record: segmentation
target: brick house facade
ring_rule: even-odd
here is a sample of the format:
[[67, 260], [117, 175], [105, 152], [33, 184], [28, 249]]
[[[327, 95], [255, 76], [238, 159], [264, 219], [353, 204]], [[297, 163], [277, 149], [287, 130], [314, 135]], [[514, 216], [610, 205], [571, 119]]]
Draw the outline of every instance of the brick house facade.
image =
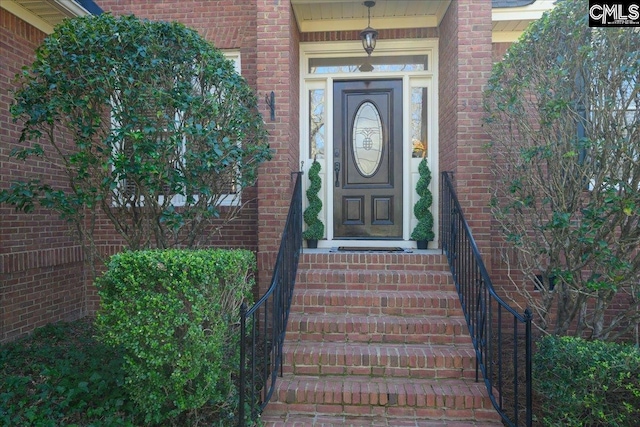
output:
[[[320, 73], [309, 64], [325, 64], [366, 57], [359, 40], [359, 31], [367, 25], [367, 10], [360, 0], [327, 1], [287, 0], [162, 0], [42, 1], [43, 10], [19, 0], [2, 0], [0, 10], [0, 189], [7, 188], [13, 180], [39, 173], [62, 180], [60, 171], [46, 164], [19, 162], [8, 155], [19, 138], [20, 126], [11, 121], [9, 110], [15, 75], [34, 59], [34, 50], [60, 19], [90, 13], [130, 14], [154, 20], [180, 21], [198, 32], [223, 51], [239, 52], [241, 72], [258, 95], [274, 158], [261, 167], [257, 186], [244, 190], [243, 197], [253, 200], [238, 220], [210, 239], [210, 245], [248, 248], [257, 252], [260, 292], [268, 285], [293, 187], [291, 173], [309, 167], [317, 146], [310, 148], [310, 93], [317, 91], [327, 96], [322, 107], [325, 132], [322, 150], [324, 218], [328, 233], [321, 245], [326, 249], [340, 244], [387, 245], [415, 248], [408, 236], [415, 222], [412, 211], [417, 163], [411, 156], [411, 93], [423, 94], [422, 118], [428, 139], [428, 159], [434, 174], [434, 213], [437, 219], [437, 172], [453, 171], [458, 193], [479, 245], [487, 260], [491, 260], [491, 218], [489, 210], [489, 164], [482, 147], [489, 139], [482, 129], [481, 95], [493, 64], [529, 23], [553, 5], [551, 0], [459, 0], [428, 2], [378, 0], [371, 10], [371, 26], [379, 30], [378, 44], [371, 58], [382, 65], [399, 57], [401, 62], [425, 57], [423, 67], [410, 72], [379, 67], [370, 73], [337, 71]], [[400, 225], [397, 234], [380, 239], [366, 235], [344, 238], [332, 226], [337, 218], [327, 213], [340, 210], [332, 195], [334, 156], [340, 148], [330, 129], [334, 122], [333, 85], [339, 81], [350, 83], [378, 79], [398, 82], [405, 118], [395, 126], [401, 126], [401, 173], [396, 181], [401, 187]], [[97, 300], [84, 268], [81, 248], [72, 240], [65, 224], [53, 214], [41, 209], [29, 214], [17, 212], [4, 204], [0, 209], [0, 342], [11, 340], [49, 322], [75, 319], [96, 312]], [[101, 244], [107, 253], [118, 250], [120, 244], [106, 226]], [[275, 100], [275, 120], [270, 120], [268, 105], [262, 100], [273, 91]], [[373, 203], [385, 216], [387, 199]], [[437, 238], [429, 248], [438, 249]]]

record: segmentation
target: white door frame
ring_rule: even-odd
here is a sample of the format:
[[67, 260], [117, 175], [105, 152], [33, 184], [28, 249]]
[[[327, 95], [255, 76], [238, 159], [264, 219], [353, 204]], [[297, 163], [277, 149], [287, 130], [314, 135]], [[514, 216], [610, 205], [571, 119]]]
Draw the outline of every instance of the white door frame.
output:
[[[413, 206], [417, 197], [415, 187], [418, 177], [417, 167], [420, 159], [411, 157], [412, 145], [410, 127], [410, 96], [412, 88], [427, 88], [428, 163], [432, 173], [431, 189], [433, 194], [434, 233], [437, 235], [428, 248], [437, 248], [438, 236], [439, 175], [438, 158], [438, 39], [409, 39], [405, 40], [385, 40], [379, 41], [372, 56], [428, 55], [428, 65], [426, 71], [398, 71], [309, 74], [309, 59], [344, 57], [362, 58], [366, 56], [359, 41], [336, 42], [300, 43], [300, 157], [306, 177], [312, 161], [310, 150], [309, 133], [309, 90], [324, 90], [324, 139], [325, 143], [324, 156], [320, 157], [322, 186], [319, 196], [323, 203], [323, 208], [319, 216], [325, 226], [325, 239], [318, 242], [318, 248], [331, 248], [340, 246], [363, 247], [382, 247], [395, 246], [405, 248], [416, 248], [416, 242], [410, 240], [410, 235], [417, 222], [413, 213]], [[403, 83], [403, 230], [402, 240], [333, 240], [333, 214], [333, 201], [332, 184], [333, 174], [333, 81], [337, 79], [344, 80], [376, 79], [401, 79]], [[308, 180], [303, 179], [303, 192], [308, 186]], [[303, 208], [307, 205], [307, 199], [303, 196]]]

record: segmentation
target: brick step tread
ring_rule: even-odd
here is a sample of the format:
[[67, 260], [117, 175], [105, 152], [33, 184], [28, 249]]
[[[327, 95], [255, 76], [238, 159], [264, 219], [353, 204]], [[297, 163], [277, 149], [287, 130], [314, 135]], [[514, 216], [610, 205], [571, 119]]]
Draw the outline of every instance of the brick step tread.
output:
[[283, 411], [311, 412], [341, 414], [348, 411], [347, 406], [355, 411], [360, 408], [367, 413], [377, 407], [385, 407], [388, 414], [418, 416], [420, 411], [437, 413], [444, 417], [446, 412], [458, 414], [472, 410], [493, 409], [484, 383], [466, 379], [420, 379], [344, 376], [318, 376], [285, 375], [276, 382], [276, 388], [268, 406]]
[[462, 309], [457, 292], [439, 290], [433, 291], [379, 291], [373, 292], [361, 290], [333, 290], [311, 289], [295, 289], [293, 297], [291, 311], [302, 313], [335, 313], [407, 315], [432, 315], [441, 316], [460, 315]]
[[268, 406], [261, 417], [262, 427], [305, 427], [309, 426], [318, 427], [503, 427], [502, 423], [495, 421], [449, 420], [433, 420], [417, 419], [414, 417], [399, 417], [368, 415], [331, 415], [327, 414], [271, 413]]
[[302, 314], [291, 311], [287, 331], [286, 340], [301, 341], [361, 342], [380, 343], [402, 343], [463, 344], [471, 342], [465, 320], [462, 315], [453, 317], [437, 316], [424, 317], [410, 316], [370, 315]]
[[325, 342], [299, 342], [295, 343], [285, 342], [283, 349], [284, 355], [284, 372], [300, 375], [365, 375], [370, 376], [416, 378], [475, 378], [475, 351], [471, 345], [378, 344]]
[[353, 290], [414, 291], [446, 290], [456, 292], [451, 273], [447, 271], [406, 271], [401, 269], [397, 270], [375, 270], [358, 268], [349, 271], [344, 270], [325, 268], [307, 269], [299, 267], [296, 282], [296, 289], [330, 289]]
[[299, 268], [304, 269], [326, 268], [333, 270], [345, 270], [358, 269], [427, 271], [431, 270], [448, 271], [448, 265], [445, 256], [439, 252], [429, 253], [378, 253], [356, 252], [340, 253], [342, 252], [328, 252], [325, 250], [320, 250], [314, 251], [304, 250], [299, 259]]

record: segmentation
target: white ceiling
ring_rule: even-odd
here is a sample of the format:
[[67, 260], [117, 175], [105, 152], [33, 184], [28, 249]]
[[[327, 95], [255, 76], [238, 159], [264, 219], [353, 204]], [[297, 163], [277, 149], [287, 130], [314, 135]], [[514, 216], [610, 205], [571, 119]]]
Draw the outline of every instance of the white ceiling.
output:
[[[367, 26], [367, 8], [362, 0], [291, 0], [294, 13], [301, 32], [361, 30]], [[452, 0], [425, 0], [421, 1], [403, 0], [377, 0], [375, 6], [371, 8], [371, 26], [376, 29], [431, 27], [437, 26], [448, 8]]]
[[[347, 31], [364, 29], [367, 25], [367, 8], [364, 4], [364, 0], [290, 0], [300, 32]], [[375, 5], [371, 9], [371, 26], [376, 29], [405, 28], [438, 27], [452, 0], [377, 0]], [[553, 7], [555, 0], [537, 0], [526, 6], [507, 8], [494, 8], [492, 14], [494, 41], [514, 41], [531, 21], [541, 18], [543, 12]], [[492, 1], [490, 0], [475, 0], [479, 1]]]

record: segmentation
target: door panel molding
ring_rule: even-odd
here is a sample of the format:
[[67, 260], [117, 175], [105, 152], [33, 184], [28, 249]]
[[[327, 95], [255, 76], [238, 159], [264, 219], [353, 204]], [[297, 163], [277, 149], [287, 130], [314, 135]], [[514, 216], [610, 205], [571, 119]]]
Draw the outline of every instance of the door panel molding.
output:
[[338, 176], [333, 191], [334, 208], [333, 217], [333, 233], [335, 238], [360, 239], [401, 239], [403, 234], [403, 132], [402, 99], [403, 83], [401, 79], [382, 80], [359, 80], [335, 81], [333, 86], [334, 102], [333, 114], [334, 132], [334, 145], [333, 160]]

